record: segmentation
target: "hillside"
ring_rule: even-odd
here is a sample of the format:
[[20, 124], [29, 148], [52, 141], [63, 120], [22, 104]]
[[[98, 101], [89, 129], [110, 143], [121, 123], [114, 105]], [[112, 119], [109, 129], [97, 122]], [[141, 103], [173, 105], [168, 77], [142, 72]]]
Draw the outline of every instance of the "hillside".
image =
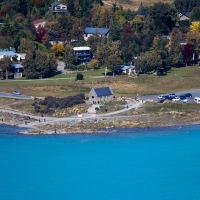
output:
[[112, 4], [116, 2], [118, 6], [119, 5], [121, 5], [124, 7], [122, 8], [128, 9], [128, 8], [132, 10], [137, 10], [141, 2], [144, 3], [142, 4], [148, 6], [152, 5], [157, 2], [170, 3], [170, 4], [173, 3], [173, 0], [142, 0], [144, 1], [138, 0], [103, 0], [104, 5], [109, 6], [109, 7], [113, 5]]

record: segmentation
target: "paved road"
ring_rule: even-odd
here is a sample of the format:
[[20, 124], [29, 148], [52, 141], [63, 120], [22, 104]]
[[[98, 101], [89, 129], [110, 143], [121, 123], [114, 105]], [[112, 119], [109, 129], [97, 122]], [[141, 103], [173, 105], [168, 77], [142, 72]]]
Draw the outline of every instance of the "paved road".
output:
[[[9, 82], [27, 82], [42, 81], [49, 81], [58, 80], [62, 80], [75, 79], [76, 75], [73, 76], [75, 77], [63, 78], [51, 78], [37, 79], [32, 79], [18, 80], [0, 80], [0, 82], [6, 82], [4, 83]], [[90, 77], [89, 75], [89, 78], [102, 78], [106, 76], [92, 76]]]
[[8, 93], [0, 92], [0, 97], [14, 98], [17, 99], [29, 99], [32, 97], [23, 95], [18, 95], [10, 93]]
[[[193, 90], [189, 90], [178, 92], [173, 92], [173, 91], [170, 93], [174, 93], [178, 96], [185, 93], [191, 93], [193, 97], [189, 97], [187, 98], [189, 102], [190, 103], [194, 101], [194, 97], [200, 97], [200, 89], [195, 89]], [[145, 96], [139, 96], [139, 98], [143, 100], [150, 99], [155, 100], [153, 101], [158, 101], [158, 96], [160, 95], [149, 95]], [[163, 95], [165, 95], [164, 93]]]

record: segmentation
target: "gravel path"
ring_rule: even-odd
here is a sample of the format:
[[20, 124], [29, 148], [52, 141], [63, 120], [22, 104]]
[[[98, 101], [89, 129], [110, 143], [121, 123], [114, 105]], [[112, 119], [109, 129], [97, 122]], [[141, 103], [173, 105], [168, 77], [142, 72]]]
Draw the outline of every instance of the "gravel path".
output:
[[[89, 114], [85, 113], [80, 115], [76, 115], [74, 116], [62, 118], [50, 117], [44, 117], [36, 116], [31, 114], [18, 112], [10, 110], [0, 109], [0, 112], [13, 114], [17, 114], [17, 115], [29, 117], [36, 120], [36, 121], [25, 124], [25, 123], [17, 125], [20, 127], [33, 128], [38, 126], [39, 125], [43, 125], [49, 123], [64, 122], [64, 121], [76, 123], [76, 122], [80, 122], [82, 120], [94, 119], [106, 118], [110, 118], [111, 116], [119, 114], [127, 111], [132, 109], [136, 109], [142, 106], [144, 102], [141, 99], [141, 101], [133, 103], [128, 103], [125, 107], [124, 109], [109, 113], [101, 114]], [[128, 104], [128, 108], [127, 106]]]

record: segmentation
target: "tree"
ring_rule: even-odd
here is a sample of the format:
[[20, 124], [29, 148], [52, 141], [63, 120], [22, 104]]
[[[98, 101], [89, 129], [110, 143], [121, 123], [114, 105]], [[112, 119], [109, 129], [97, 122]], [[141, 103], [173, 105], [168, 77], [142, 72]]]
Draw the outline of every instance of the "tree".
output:
[[43, 39], [44, 37], [47, 32], [45, 28], [42, 26], [40, 24], [36, 30], [36, 41], [40, 43], [41, 43], [45, 44], [43, 42], [45, 41]]
[[192, 45], [193, 45], [194, 48], [196, 53], [197, 53], [199, 57], [200, 53], [200, 32], [193, 30], [195, 31], [190, 31], [187, 35], [187, 37], [186, 42]]
[[145, 17], [147, 16], [147, 11], [145, 7], [143, 6], [142, 1], [137, 12], [138, 15], [141, 15]]
[[99, 67], [98, 68], [99, 61], [97, 59], [94, 59], [90, 60], [89, 64], [91, 65], [93, 69], [98, 69]]
[[66, 45], [64, 55], [64, 60], [66, 64], [67, 68], [69, 68], [73, 65], [76, 65], [77, 63], [77, 57], [74, 52], [73, 47], [70, 45]]
[[194, 7], [191, 13], [190, 20], [189, 19], [190, 23], [195, 21], [199, 21], [200, 19], [200, 8], [198, 7]]
[[51, 50], [55, 55], [58, 59], [63, 59], [63, 54], [64, 56], [65, 49], [63, 44], [54, 44], [52, 48], [51, 46]]
[[32, 52], [35, 51], [36, 48], [33, 41], [30, 40], [25, 38], [21, 38], [20, 41], [20, 45], [18, 47], [18, 52], [24, 53], [28, 53], [26, 52], [30, 51]]
[[108, 56], [106, 61], [106, 65], [108, 68], [109, 69], [113, 72], [113, 77], [114, 75], [116, 70], [119, 68], [120, 64], [122, 64], [122, 62], [121, 58], [114, 54], [113, 54], [109, 56]]
[[192, 59], [195, 52], [194, 53], [194, 49], [192, 45], [191, 44], [187, 44], [184, 46], [184, 50], [182, 52], [183, 57], [185, 64], [186, 62], [186, 67], [188, 64]]
[[12, 64], [10, 57], [6, 56], [4, 56], [0, 61], [0, 67], [2, 75], [3, 78], [5, 76], [7, 80], [8, 78], [9, 73], [11, 62]]
[[152, 18], [154, 20], [154, 24], [157, 30], [157, 33], [166, 34], [168, 34], [172, 29], [175, 25], [177, 16], [177, 11], [171, 5], [162, 3], [158, 2], [160, 3], [156, 3], [150, 8], [148, 17]]
[[191, 24], [190, 28], [193, 32], [194, 31], [200, 32], [200, 21], [193, 21]]
[[27, 79], [34, 78], [42, 78], [46, 76], [51, 72], [55, 71], [56, 69], [56, 63], [55, 56], [52, 56], [52, 54], [49, 55], [52, 57], [48, 57], [47, 54], [37, 50], [33, 52], [29, 51], [28, 51], [25, 59], [22, 64], [23, 64], [24, 68], [24, 73]]
[[77, 73], [76, 78], [78, 80], [83, 80], [83, 74], [81, 73]]

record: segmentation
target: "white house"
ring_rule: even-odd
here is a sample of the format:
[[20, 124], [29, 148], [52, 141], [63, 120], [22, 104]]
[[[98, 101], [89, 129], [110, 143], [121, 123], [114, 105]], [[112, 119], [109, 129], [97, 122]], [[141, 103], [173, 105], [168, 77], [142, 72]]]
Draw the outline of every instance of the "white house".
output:
[[67, 5], [58, 1], [54, 1], [56, 2], [50, 4], [49, 8], [51, 12], [56, 13], [60, 13], [67, 12]]
[[1, 59], [5, 56], [11, 57], [10, 58], [12, 62], [14, 56], [15, 57], [16, 57], [17, 60], [20, 61], [24, 59], [25, 59], [26, 54], [24, 53], [16, 53], [12, 51], [3, 51], [1, 52], [0, 53], [0, 59]]

